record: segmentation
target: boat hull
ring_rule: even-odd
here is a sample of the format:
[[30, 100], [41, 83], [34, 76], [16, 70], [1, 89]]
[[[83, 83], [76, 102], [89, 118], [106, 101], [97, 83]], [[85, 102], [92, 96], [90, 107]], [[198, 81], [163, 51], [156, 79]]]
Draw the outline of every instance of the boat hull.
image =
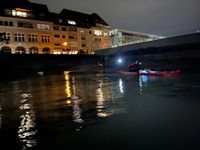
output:
[[132, 72], [121, 70], [116, 71], [117, 74], [132, 75], [140, 75], [155, 76], [175, 76], [180, 74], [181, 70], [166, 71], [148, 71], [142, 70], [138, 72]]

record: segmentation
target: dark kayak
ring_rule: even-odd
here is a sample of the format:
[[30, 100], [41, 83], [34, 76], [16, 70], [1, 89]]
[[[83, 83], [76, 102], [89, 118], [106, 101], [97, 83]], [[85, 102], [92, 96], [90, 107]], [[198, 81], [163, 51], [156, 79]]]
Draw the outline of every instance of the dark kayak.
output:
[[181, 71], [181, 70], [166, 71], [159, 71], [145, 70], [141, 70], [138, 72], [132, 72], [120, 70], [119, 70], [115, 72], [119, 74], [130, 75], [141, 75], [156, 76], [172, 76], [179, 75]]

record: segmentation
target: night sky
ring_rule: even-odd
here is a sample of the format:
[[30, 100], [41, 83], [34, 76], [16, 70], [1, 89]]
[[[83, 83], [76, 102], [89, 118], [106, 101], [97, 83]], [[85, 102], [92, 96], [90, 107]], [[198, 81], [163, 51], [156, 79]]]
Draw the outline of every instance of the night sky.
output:
[[200, 0], [29, 0], [32, 2], [43, 4], [47, 4], [50, 11], [58, 13], [64, 8], [72, 10], [90, 14], [94, 12], [100, 15], [112, 28], [116, 28], [134, 31], [160, 35], [165, 36], [171, 36], [185, 34], [189, 33], [196, 32], [200, 29]]

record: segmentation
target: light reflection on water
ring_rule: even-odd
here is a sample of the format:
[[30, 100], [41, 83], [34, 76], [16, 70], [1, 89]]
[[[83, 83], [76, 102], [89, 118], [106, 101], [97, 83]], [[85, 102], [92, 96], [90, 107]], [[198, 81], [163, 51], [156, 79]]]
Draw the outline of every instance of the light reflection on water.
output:
[[28, 99], [31, 98], [31, 94], [29, 93], [24, 93], [20, 95], [22, 96], [21, 97], [19, 109], [21, 110], [22, 115], [20, 117], [21, 120], [20, 125], [18, 128], [18, 135], [19, 139], [22, 143], [22, 150], [24, 150], [26, 149], [37, 145], [37, 139], [36, 141], [35, 136], [37, 132], [36, 128], [35, 130], [36, 122], [36, 118], [35, 113], [34, 106], [30, 100]]
[[[197, 106], [199, 106], [198, 98], [200, 87], [199, 81], [194, 81], [187, 78], [181, 80], [180, 77], [163, 77], [133, 76], [126, 76], [113, 74], [69, 72], [65, 70], [64, 74], [54, 75], [46, 75], [15, 82], [7, 84], [1, 85], [0, 96], [0, 129], [7, 131], [16, 132], [17, 137], [21, 144], [17, 143], [10, 149], [14, 149], [17, 147], [23, 149], [33, 148], [37, 147], [45, 149], [48, 144], [52, 146], [56, 143], [54, 148], [59, 145], [65, 146], [66, 141], [72, 142], [80, 138], [75, 136], [83, 134], [82, 140], [87, 143], [85, 135], [90, 139], [96, 138], [103, 143], [105, 133], [107, 136], [107, 141], [111, 140], [111, 142], [116, 144], [121, 142], [132, 146], [133, 142], [131, 139], [137, 139], [139, 135], [138, 143], [146, 141], [140, 138], [147, 133], [155, 133], [157, 139], [160, 139], [160, 131], [163, 135], [172, 132], [166, 130], [165, 134], [164, 130], [169, 126], [178, 120], [178, 115], [183, 114], [184, 117], [195, 110], [197, 118], [199, 116]], [[157, 125], [162, 125], [162, 130], [157, 131]], [[185, 100], [189, 97], [193, 97], [193, 102]], [[11, 133], [3, 135], [9, 139], [10, 135], [15, 135]], [[186, 114], [183, 110], [193, 110]], [[197, 126], [200, 123], [196, 121]], [[111, 131], [106, 133], [102, 131]], [[147, 135], [151, 137], [153, 134]], [[151, 138], [147, 139], [151, 142]], [[174, 117], [176, 119], [170, 119]]]

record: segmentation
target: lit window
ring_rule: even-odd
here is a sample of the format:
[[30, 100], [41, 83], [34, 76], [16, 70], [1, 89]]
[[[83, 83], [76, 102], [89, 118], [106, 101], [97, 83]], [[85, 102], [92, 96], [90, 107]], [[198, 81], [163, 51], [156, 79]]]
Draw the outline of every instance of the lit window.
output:
[[77, 47], [77, 43], [75, 42], [70, 42], [70, 46], [73, 47]]
[[108, 34], [109, 33], [104, 33], [104, 36], [107, 36]]
[[76, 25], [76, 22], [72, 20], [68, 20], [68, 24], [75, 25]]
[[60, 50], [56, 50], [55, 49], [54, 54], [60, 55], [58, 54], [62, 54]]
[[37, 29], [48, 30], [50, 29], [50, 26], [47, 24], [37, 24]]
[[70, 55], [74, 55], [78, 54], [78, 51], [69, 51], [68, 55], [69, 54]]
[[27, 17], [27, 13], [22, 11], [16, 10], [12, 10], [12, 15], [14, 16]]
[[101, 36], [102, 35], [102, 31], [100, 30], [94, 30], [94, 34], [98, 36]]

